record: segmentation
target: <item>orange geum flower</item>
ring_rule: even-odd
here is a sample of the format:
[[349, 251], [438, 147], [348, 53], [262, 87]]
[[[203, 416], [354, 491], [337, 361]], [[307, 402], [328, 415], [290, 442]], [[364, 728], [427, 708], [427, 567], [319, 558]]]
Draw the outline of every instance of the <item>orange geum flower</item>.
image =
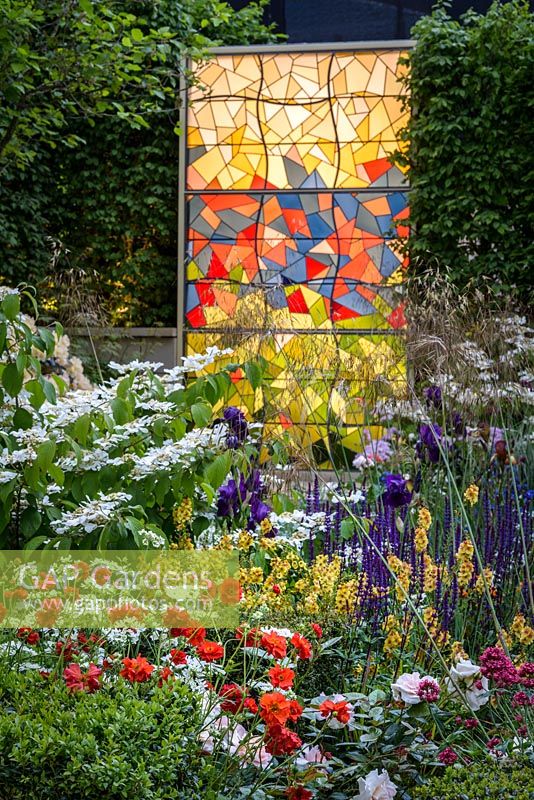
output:
[[290, 716], [291, 710], [291, 703], [281, 692], [271, 692], [263, 695], [260, 700], [260, 715], [269, 727], [276, 726], [284, 726]]

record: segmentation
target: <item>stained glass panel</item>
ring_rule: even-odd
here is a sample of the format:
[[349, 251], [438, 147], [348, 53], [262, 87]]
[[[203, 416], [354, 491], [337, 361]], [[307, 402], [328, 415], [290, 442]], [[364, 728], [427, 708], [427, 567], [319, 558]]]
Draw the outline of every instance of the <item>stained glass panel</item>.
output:
[[406, 261], [398, 240], [407, 211], [408, 188], [404, 174], [388, 157], [399, 146], [399, 131], [407, 121], [401, 100], [399, 49], [378, 50], [234, 53], [219, 53], [197, 68], [198, 83], [189, 90], [186, 178], [185, 308], [187, 352], [199, 352], [212, 343], [234, 347], [233, 364], [260, 355], [269, 366], [264, 386], [254, 391], [243, 373], [234, 373], [231, 402], [253, 413], [262, 412], [271, 431], [288, 431], [310, 444], [323, 442], [334, 419], [341, 445], [356, 450], [360, 445], [364, 402], [385, 392], [397, 394], [406, 386], [403, 341], [399, 334], [405, 324], [401, 288]]

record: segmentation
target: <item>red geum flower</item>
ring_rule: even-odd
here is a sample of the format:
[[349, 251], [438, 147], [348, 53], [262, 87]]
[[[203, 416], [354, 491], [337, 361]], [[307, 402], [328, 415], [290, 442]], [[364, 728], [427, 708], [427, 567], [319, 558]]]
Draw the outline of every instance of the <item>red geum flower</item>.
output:
[[13, 590], [7, 590], [3, 593], [6, 599], [13, 599], [22, 600], [28, 598], [28, 591], [22, 587], [18, 587]]
[[54, 627], [57, 619], [62, 609], [62, 600], [58, 598], [50, 598], [47, 602], [52, 604], [56, 603], [58, 607], [43, 608], [35, 612], [35, 618], [36, 624], [40, 627]]
[[281, 589], [279, 585], [278, 584], [274, 584], [272, 587], [272, 590], [275, 595], [279, 595], [281, 593]]
[[326, 699], [320, 704], [319, 709], [322, 717], [327, 718], [335, 717], [341, 725], [347, 724], [351, 718], [352, 708], [350, 703], [346, 700], [336, 701], [330, 699]]
[[310, 800], [313, 796], [312, 792], [301, 785], [289, 787], [284, 791], [288, 799], [289, 800]]
[[260, 646], [270, 654], [279, 659], [285, 658], [287, 654], [287, 643], [285, 638], [273, 631], [262, 634], [260, 642]]
[[223, 699], [220, 705], [221, 709], [235, 714], [243, 707], [244, 693], [238, 685], [233, 683], [223, 685], [218, 695]]
[[84, 685], [83, 674], [80, 665], [76, 663], [77, 664], [72, 664], [64, 669], [63, 676], [69, 690], [73, 692], [78, 691], [84, 691]]
[[323, 635], [323, 631], [320, 625], [316, 623], [312, 623], [311, 626], [314, 632], [318, 639], [321, 639]]
[[174, 678], [174, 673], [169, 667], [165, 666], [161, 671], [159, 676], [158, 685], [161, 688], [165, 682], [167, 682], [173, 678]]
[[303, 712], [303, 707], [295, 700], [290, 700], [290, 709], [289, 718], [292, 722], [296, 722], [299, 719]]
[[83, 691], [91, 693], [99, 689], [101, 685], [100, 680], [102, 673], [102, 669], [98, 668], [94, 663], [90, 663], [87, 672], [83, 673], [79, 664], [71, 664], [65, 668], [63, 674], [66, 684], [70, 691]]
[[187, 655], [185, 651], [174, 648], [170, 650], [171, 660], [173, 664], [178, 665], [187, 664]]
[[257, 714], [258, 712], [258, 705], [254, 698], [249, 697], [245, 699], [243, 704], [244, 708], [248, 710], [249, 712], [253, 714]]
[[92, 578], [97, 585], [102, 586], [109, 582], [112, 576], [112, 572], [109, 568], [102, 566], [98, 566], [93, 572]]
[[291, 668], [283, 668], [278, 664], [270, 669], [268, 673], [269, 679], [273, 687], [280, 688], [284, 690], [288, 690], [292, 687], [295, 673]]
[[312, 649], [311, 644], [308, 639], [302, 636], [298, 633], [294, 633], [291, 639], [291, 643], [296, 649], [298, 653], [298, 657], [304, 660], [307, 660], [311, 658]]
[[273, 755], [278, 756], [290, 755], [301, 746], [302, 741], [296, 733], [283, 726], [276, 725], [268, 728], [265, 742], [266, 750]]
[[177, 607], [168, 607], [163, 615], [163, 624], [171, 629], [171, 636], [178, 636], [183, 634], [174, 632], [175, 629], [181, 630], [191, 624], [191, 619], [189, 614], [184, 609]]
[[199, 627], [182, 627], [180, 628], [175, 628], [171, 629], [171, 636], [180, 636], [186, 638], [191, 646], [195, 647], [205, 640], [206, 636], [206, 632], [205, 628]]
[[133, 604], [127, 603], [121, 606], [112, 607], [108, 609], [108, 616], [111, 622], [115, 623], [125, 618], [133, 618], [141, 622], [146, 613], [139, 607]]
[[28, 644], [33, 645], [38, 643], [40, 639], [40, 634], [36, 631], [26, 627], [27, 628], [19, 628], [17, 631], [17, 637], [24, 640]]
[[119, 673], [122, 677], [131, 682], [144, 682], [148, 680], [155, 668], [154, 666], [150, 664], [146, 658], [140, 656], [136, 658], [125, 658], [122, 660], [123, 668]]
[[93, 692], [100, 688], [101, 685], [100, 680], [103, 670], [91, 662], [87, 671], [85, 675], [85, 682], [88, 692]]
[[55, 645], [55, 649], [56, 655], [61, 656], [65, 662], [70, 662], [73, 658], [77, 651], [72, 640], [68, 639], [64, 642], [58, 640]]
[[244, 643], [244, 646], [251, 647], [256, 646], [260, 641], [262, 637], [262, 634], [260, 630], [256, 628], [252, 628], [248, 630], [238, 627], [235, 632], [236, 639], [242, 643]]
[[276, 726], [283, 726], [289, 718], [291, 710], [291, 706], [290, 702], [284, 695], [279, 692], [271, 692], [263, 695], [260, 699], [260, 715], [269, 727]]
[[224, 647], [218, 643], [208, 640], [202, 640], [196, 647], [197, 655], [204, 661], [210, 663], [221, 659], [224, 655]]
[[219, 598], [224, 605], [236, 605], [240, 600], [242, 595], [242, 591], [239, 583], [236, 579], [228, 577], [229, 578], [224, 579], [218, 587]]

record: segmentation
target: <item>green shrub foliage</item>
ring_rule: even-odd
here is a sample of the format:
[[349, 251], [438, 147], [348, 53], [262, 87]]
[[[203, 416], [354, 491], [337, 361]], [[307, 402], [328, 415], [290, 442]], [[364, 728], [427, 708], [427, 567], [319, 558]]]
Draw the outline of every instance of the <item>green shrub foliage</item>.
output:
[[0, 0], [0, 35], [2, 76], [0, 83], [0, 282], [15, 285], [22, 281], [36, 285], [50, 312], [61, 314], [55, 270], [50, 269], [51, 240], [61, 241], [68, 256], [59, 263], [59, 268], [78, 267], [95, 276], [93, 288], [108, 305], [111, 323], [129, 325], [175, 324], [177, 179], [180, 60], [183, 56], [202, 57], [211, 44], [242, 44], [275, 40], [271, 27], [263, 23], [263, 0], [253, 2], [237, 12], [220, 0], [107, 0], [80, 0], [79, 4], [60, 0]]
[[523, 293], [532, 291], [529, 269], [534, 259], [534, 240], [532, 235], [533, 169], [534, 162], [531, 140], [534, 61], [534, 22], [527, 3], [518, 1], [507, 3], [495, 2], [484, 17], [470, 11], [459, 21], [453, 20], [442, 6], [418, 21], [412, 32], [417, 44], [408, 57], [409, 71], [405, 81], [410, 93], [411, 119], [403, 134], [409, 146], [406, 155], [397, 155], [398, 161], [409, 165], [411, 186], [410, 205], [412, 236], [409, 246], [415, 267], [438, 263], [451, 269], [452, 278], [461, 285], [485, 275], [506, 290], [515, 287]]
[[94, 694], [70, 694], [62, 682], [6, 671], [2, 673], [0, 691], [0, 796], [5, 800], [72, 800], [76, 798], [87, 800], [120, 800], [133, 797], [143, 800], [192, 800], [213, 796], [203, 791], [203, 786], [213, 767], [202, 761], [198, 745], [199, 717], [198, 700], [184, 684], [147, 689], [121, 681]]
[[427, 784], [415, 790], [413, 800], [483, 800], [532, 800], [534, 796], [534, 771], [532, 762], [506, 759], [501, 763], [490, 762], [474, 763], [467, 768], [458, 769], [453, 767], [447, 768], [443, 775], [434, 778]]

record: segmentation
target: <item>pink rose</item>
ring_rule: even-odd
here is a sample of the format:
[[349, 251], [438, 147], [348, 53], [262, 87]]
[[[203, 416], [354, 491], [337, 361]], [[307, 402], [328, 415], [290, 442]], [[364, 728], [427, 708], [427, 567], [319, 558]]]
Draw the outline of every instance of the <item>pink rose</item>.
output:
[[421, 699], [419, 695], [419, 688], [421, 680], [419, 672], [412, 673], [403, 673], [391, 687], [393, 698], [397, 701], [401, 701], [408, 705], [414, 705], [420, 703]]

